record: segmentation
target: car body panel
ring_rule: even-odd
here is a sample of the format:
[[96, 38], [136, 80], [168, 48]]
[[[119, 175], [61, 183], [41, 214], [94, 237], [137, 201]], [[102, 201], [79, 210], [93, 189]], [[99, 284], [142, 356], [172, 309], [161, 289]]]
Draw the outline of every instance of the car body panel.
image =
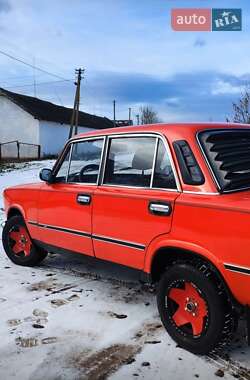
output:
[[[7, 217], [11, 209], [15, 209], [19, 211], [22, 215], [26, 222], [29, 220], [37, 220], [38, 208], [38, 198], [40, 193], [40, 189], [42, 185], [41, 183], [37, 183], [33, 184], [21, 185], [11, 187], [4, 190], [4, 202], [5, 212]], [[37, 228], [27, 224], [28, 229], [32, 237], [35, 239], [39, 237], [38, 234]]]
[[[172, 218], [174, 211], [174, 204], [175, 200], [180, 194], [176, 191], [148, 189], [128, 188], [112, 186], [101, 186], [95, 192], [93, 205], [93, 227], [94, 235], [107, 237], [123, 241], [138, 244], [147, 247], [152, 239], [161, 234], [167, 233], [171, 230]], [[120, 244], [118, 249], [117, 243], [94, 239], [93, 243], [96, 257], [103, 259], [108, 260], [139, 269], [143, 269], [144, 261], [145, 249], [139, 249]], [[149, 212], [149, 203], [153, 201], [160, 202], [170, 202], [172, 210], [170, 216], [162, 216], [154, 215]]]
[[181, 194], [175, 202], [175, 210], [170, 234], [155, 241], [151, 243], [146, 253], [145, 266], [144, 270], [150, 274], [153, 257], [156, 251], [163, 247], [177, 247], [192, 252], [196, 253], [210, 261], [218, 270], [225, 280], [236, 299], [241, 303], [246, 304], [250, 304], [250, 295], [249, 291], [250, 283], [250, 276], [246, 274], [234, 272], [225, 268], [225, 264], [230, 264], [234, 266], [246, 268], [250, 268], [250, 237], [249, 232], [250, 210], [250, 191], [215, 196], [207, 195]]
[[[38, 206], [38, 219], [39, 239], [45, 243], [92, 256], [94, 255], [91, 237], [92, 229], [92, 223], [91, 219], [92, 211], [92, 202], [88, 205], [82, 205], [77, 202], [77, 196], [84, 193], [92, 197], [96, 187], [77, 184], [51, 184], [49, 185], [45, 183], [41, 188]], [[83, 234], [78, 234], [78, 232]]]

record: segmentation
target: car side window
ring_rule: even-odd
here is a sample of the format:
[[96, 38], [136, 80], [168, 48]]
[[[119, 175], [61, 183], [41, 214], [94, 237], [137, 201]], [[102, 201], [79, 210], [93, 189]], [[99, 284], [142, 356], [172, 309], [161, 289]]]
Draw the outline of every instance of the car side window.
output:
[[98, 139], [88, 140], [77, 142], [73, 144], [70, 163], [68, 175], [67, 182], [74, 183], [87, 183], [96, 184], [97, 182], [99, 170], [104, 138]]
[[117, 138], [111, 138], [109, 142], [108, 153], [103, 183], [105, 184], [129, 186], [144, 187], [149, 187], [150, 185], [153, 165], [156, 140], [156, 138], [152, 137], [121, 137]]
[[177, 189], [177, 187], [169, 155], [163, 142], [161, 139], [158, 139], [158, 143], [156, 159], [154, 171], [153, 183], [153, 187], [157, 188], [176, 189]]

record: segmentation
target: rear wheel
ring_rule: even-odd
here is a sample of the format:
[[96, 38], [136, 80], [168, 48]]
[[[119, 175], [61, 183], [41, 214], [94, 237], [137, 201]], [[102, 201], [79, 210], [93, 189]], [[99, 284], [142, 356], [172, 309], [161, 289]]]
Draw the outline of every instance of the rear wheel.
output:
[[199, 263], [195, 266], [187, 263], [177, 263], [167, 270], [160, 280], [157, 297], [159, 312], [163, 323], [170, 336], [182, 347], [196, 354], [205, 354], [221, 347], [228, 343], [235, 326], [231, 305], [228, 301], [222, 286], [213, 276], [211, 271], [206, 265]]
[[40, 263], [47, 256], [47, 252], [35, 246], [30, 236], [22, 216], [14, 216], [8, 219], [3, 229], [2, 238], [4, 248], [7, 255], [15, 264], [25, 266], [34, 266]]

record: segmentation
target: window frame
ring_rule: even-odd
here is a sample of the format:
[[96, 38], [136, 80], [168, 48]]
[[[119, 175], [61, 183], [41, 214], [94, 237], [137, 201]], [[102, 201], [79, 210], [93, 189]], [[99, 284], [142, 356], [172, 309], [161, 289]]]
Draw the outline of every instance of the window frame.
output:
[[[104, 158], [104, 163], [103, 161], [101, 176], [99, 185], [102, 186], [115, 187], [124, 188], [154, 190], [158, 190], [176, 192], [181, 192], [181, 188], [179, 180], [170, 149], [167, 140], [162, 135], [154, 133], [124, 133], [122, 134], [116, 134], [107, 136]], [[104, 183], [104, 179], [107, 161], [109, 151], [110, 141], [111, 139], [126, 138], [135, 138], [140, 137], [144, 138], [148, 137], [151, 138], [155, 138], [155, 143], [153, 161], [151, 177], [150, 181], [150, 185], [146, 187], [140, 186], [124, 185], [120, 185]], [[176, 189], [170, 188], [158, 188], [153, 186], [153, 182], [155, 171], [157, 155], [159, 142], [161, 139], [168, 155], [170, 163], [174, 176], [176, 185]]]
[[[68, 142], [63, 150], [63, 151], [60, 157], [56, 163], [54, 168], [53, 169], [52, 173], [55, 178], [60, 169], [69, 150], [69, 158], [66, 177], [65, 182], [57, 182], [60, 183], [66, 184], [81, 185], [89, 185], [96, 186], [98, 185], [101, 172], [103, 157], [105, 146], [106, 140], [106, 136], [92, 136], [94, 137], [90, 137], [81, 139], [76, 139]], [[74, 144], [80, 143], [88, 141], [92, 141], [90, 140], [102, 140], [102, 149], [100, 158], [100, 162], [99, 169], [96, 182], [69, 182], [68, 179], [69, 174], [72, 155]], [[55, 183], [57, 183], [56, 180]]]
[[[62, 183], [64, 184], [67, 182], [58, 182], [56, 181], [56, 177], [69, 151], [69, 158], [67, 172], [68, 172], [69, 165], [71, 154], [71, 145], [68, 143], [67, 143], [61, 152], [52, 169], [52, 172], [53, 184], [58, 184]], [[67, 175], [66, 176], [67, 178]]]
[[[135, 133], [127, 132], [123, 132], [106, 135], [100, 135], [77, 138], [73, 138], [72, 140], [69, 140], [55, 164], [52, 171], [52, 175], [55, 176], [60, 168], [63, 161], [67, 153], [68, 148], [72, 150], [72, 146], [74, 143], [86, 141], [90, 140], [94, 140], [103, 139], [103, 145], [98, 176], [96, 183], [87, 183], [65, 182], [61, 182], [61, 184], [73, 184], [77, 186], [87, 185], [98, 186], [102, 187], [103, 186], [124, 188], [148, 190], [156, 190], [170, 192], [174, 192], [181, 193], [182, 189], [173, 158], [170, 148], [169, 143], [166, 136], [161, 134], [157, 132], [133, 132]], [[109, 140], [115, 138], [120, 138], [122, 137], [154, 137], [156, 141], [152, 171], [151, 179], [149, 187], [128, 186], [122, 185], [103, 184], [107, 158], [109, 144]], [[156, 163], [157, 143], [160, 139], [162, 141], [167, 152], [176, 183], [176, 189], [168, 188], [158, 188], [152, 186], [152, 179], [154, 176], [155, 167]], [[70, 156], [69, 162], [70, 164], [71, 154]]]

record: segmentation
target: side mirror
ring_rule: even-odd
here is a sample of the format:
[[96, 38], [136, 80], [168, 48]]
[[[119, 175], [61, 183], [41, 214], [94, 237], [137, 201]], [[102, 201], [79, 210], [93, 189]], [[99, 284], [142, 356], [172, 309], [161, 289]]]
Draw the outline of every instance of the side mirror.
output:
[[43, 181], [50, 183], [52, 182], [52, 170], [50, 169], [45, 168], [41, 170], [39, 174], [40, 179]]

